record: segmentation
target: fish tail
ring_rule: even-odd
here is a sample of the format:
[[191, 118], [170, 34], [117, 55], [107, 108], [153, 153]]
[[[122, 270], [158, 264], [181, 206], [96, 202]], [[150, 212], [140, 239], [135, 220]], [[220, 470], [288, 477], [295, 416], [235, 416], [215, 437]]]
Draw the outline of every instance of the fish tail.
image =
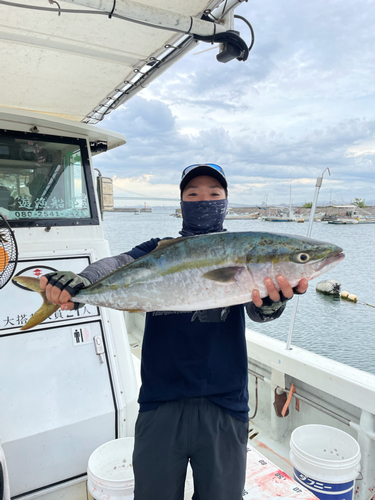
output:
[[43, 302], [42, 306], [38, 309], [24, 326], [19, 330], [27, 330], [38, 325], [50, 316], [60, 308], [60, 305], [53, 304], [47, 300], [45, 290], [42, 290], [40, 286], [40, 280], [37, 278], [22, 276], [17, 276], [12, 279], [19, 283], [23, 286], [37, 292], [42, 296]]

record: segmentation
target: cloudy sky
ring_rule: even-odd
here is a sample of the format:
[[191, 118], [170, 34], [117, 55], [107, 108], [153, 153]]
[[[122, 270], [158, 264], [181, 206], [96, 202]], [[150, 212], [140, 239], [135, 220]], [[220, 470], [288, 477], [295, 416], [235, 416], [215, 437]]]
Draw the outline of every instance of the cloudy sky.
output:
[[[349, 203], [356, 197], [375, 203], [375, 0], [316, 0], [312, 2], [269, 0], [261, 2], [250, 0], [236, 9], [236, 13], [245, 17], [252, 23], [255, 33], [255, 44], [246, 62], [233, 61], [223, 65], [216, 60], [217, 49], [197, 54], [211, 46], [201, 43], [146, 89], [101, 122], [99, 126], [123, 133], [128, 139], [127, 145], [97, 157], [94, 164], [106, 175], [115, 178], [115, 185], [132, 192], [155, 196], [179, 198], [178, 186], [181, 170], [189, 164], [201, 162], [219, 163], [225, 170], [229, 183], [229, 202], [256, 205], [267, 199], [268, 204], [288, 203], [291, 185], [293, 203], [302, 203], [313, 200], [316, 179], [328, 167], [332, 176], [325, 172], [319, 202]], [[240, 21], [235, 22], [245, 40], [250, 41], [248, 28]], [[129, 201], [130, 206], [138, 203]]]

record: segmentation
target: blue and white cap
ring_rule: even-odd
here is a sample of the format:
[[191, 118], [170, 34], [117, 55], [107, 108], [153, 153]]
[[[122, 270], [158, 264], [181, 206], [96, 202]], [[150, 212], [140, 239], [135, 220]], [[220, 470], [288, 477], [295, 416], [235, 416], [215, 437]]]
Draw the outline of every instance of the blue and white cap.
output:
[[182, 194], [186, 186], [192, 179], [196, 177], [205, 175], [213, 177], [219, 181], [227, 193], [227, 183], [224, 171], [220, 166], [216, 164], [206, 163], [200, 164], [194, 164], [187, 167], [183, 170], [180, 185], [180, 190]]

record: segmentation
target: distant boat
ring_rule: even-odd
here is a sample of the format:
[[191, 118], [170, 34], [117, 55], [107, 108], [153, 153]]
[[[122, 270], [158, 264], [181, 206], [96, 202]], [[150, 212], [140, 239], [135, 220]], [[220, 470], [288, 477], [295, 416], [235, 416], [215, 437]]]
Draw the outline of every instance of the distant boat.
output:
[[371, 224], [375, 223], [375, 218], [373, 217], [365, 217], [364, 219], [362, 218], [359, 219], [358, 223], [361, 224]]
[[329, 219], [328, 224], [373, 224], [375, 223], [375, 218], [365, 218], [360, 217], [356, 218], [339, 218], [334, 220], [330, 220]]
[[263, 215], [262, 220], [266, 221], [277, 222], [295, 222], [297, 218], [293, 217], [283, 216], [264, 216]]
[[289, 204], [288, 215], [284, 215], [280, 209], [278, 210], [278, 214], [272, 215], [264, 216], [260, 217], [265, 221], [278, 222], [296, 222], [298, 218], [300, 222], [300, 218], [295, 215], [293, 211], [291, 203], [292, 203], [291, 196], [291, 185], [290, 187], [290, 197]]
[[327, 220], [328, 224], [357, 224], [359, 223], [357, 219], [336, 219], [332, 220]]
[[[317, 212], [319, 213], [315, 213], [314, 217], [314, 221], [319, 222], [321, 222], [325, 215], [325, 213], [323, 212]], [[309, 220], [309, 217], [308, 217], [304, 220]]]
[[228, 211], [230, 212], [227, 212], [225, 219], [231, 219], [238, 220], [245, 219], [243, 220], [252, 219], [257, 219], [260, 213], [256, 212], [249, 214], [248, 213], [238, 214], [234, 212]]
[[[275, 215], [261, 216], [262, 220], [274, 222], [292, 222], [301, 221], [301, 218], [296, 216], [290, 205], [288, 212], [283, 214], [281, 210], [280, 210]], [[304, 219], [302, 219], [303, 223]]]
[[355, 205], [332, 205], [326, 208], [326, 213], [322, 219], [322, 221], [325, 221], [329, 223], [340, 224], [348, 224], [367, 223], [361, 221], [370, 220], [375, 220], [375, 218], [371, 215], [366, 217], [358, 213], [358, 207]]

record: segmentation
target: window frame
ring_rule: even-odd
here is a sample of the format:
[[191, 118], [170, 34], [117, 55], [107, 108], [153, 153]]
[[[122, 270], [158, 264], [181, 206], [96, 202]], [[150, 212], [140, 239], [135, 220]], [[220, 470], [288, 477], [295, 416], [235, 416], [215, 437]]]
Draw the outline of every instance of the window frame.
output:
[[8, 222], [11, 227], [47, 227], [70, 226], [80, 226], [99, 225], [100, 222], [97, 203], [95, 195], [95, 190], [88, 149], [87, 144], [87, 139], [53, 135], [38, 133], [23, 132], [0, 129], [0, 137], [13, 137], [19, 139], [31, 140], [36, 141], [40, 140], [57, 143], [75, 145], [80, 148], [83, 171], [87, 189], [87, 193], [91, 214], [91, 218], [47, 219], [39, 218], [35, 219], [19, 220], [12, 220], [8, 219]]

